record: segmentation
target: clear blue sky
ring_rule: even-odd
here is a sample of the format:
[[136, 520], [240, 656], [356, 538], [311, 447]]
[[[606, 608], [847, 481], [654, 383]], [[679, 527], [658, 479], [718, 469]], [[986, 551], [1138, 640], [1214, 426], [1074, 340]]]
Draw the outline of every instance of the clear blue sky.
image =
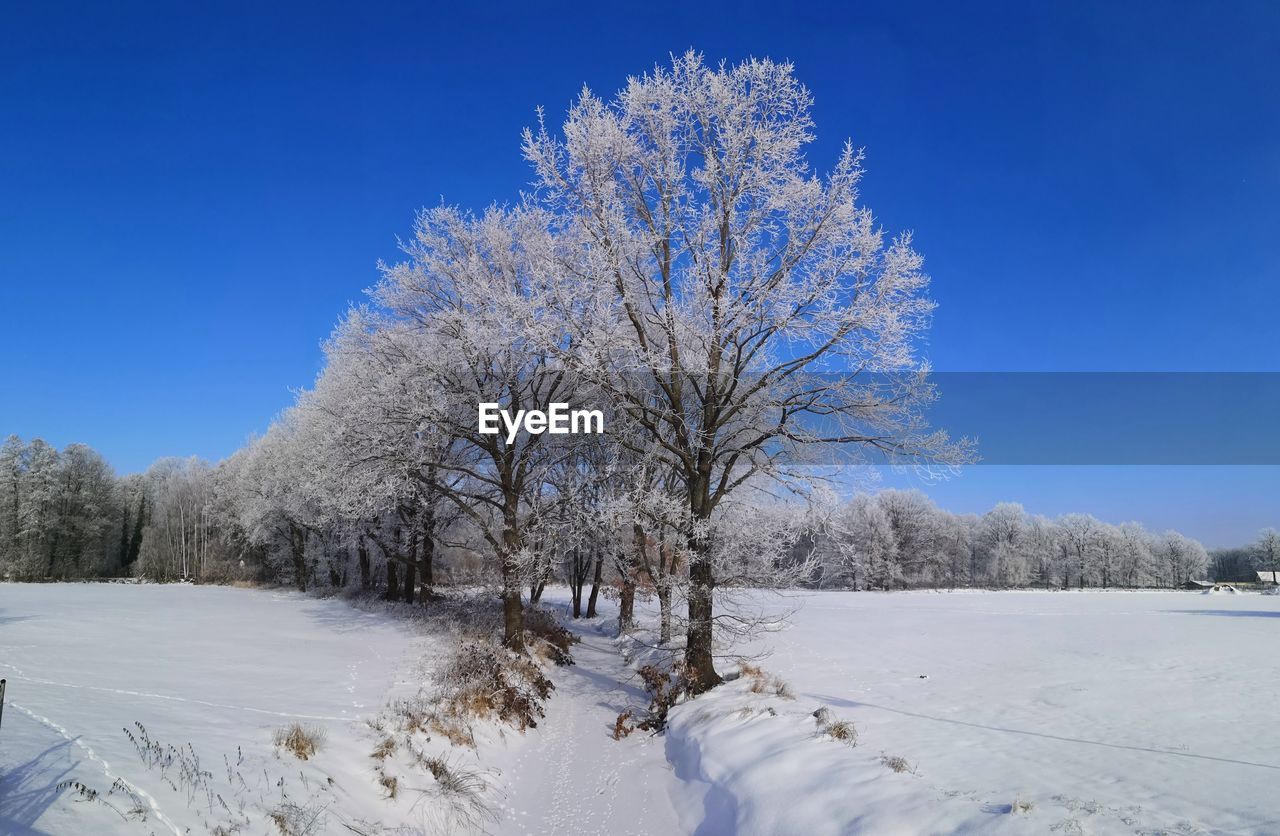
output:
[[[344, 308], [375, 280], [376, 259], [392, 259], [416, 208], [443, 200], [474, 207], [512, 198], [530, 176], [518, 152], [519, 132], [542, 104], [554, 120], [583, 84], [610, 94], [626, 77], [691, 46], [713, 59], [789, 58], [815, 94], [819, 137], [810, 158], [824, 168], [846, 136], [868, 150], [867, 201], [888, 229], [914, 228], [941, 303], [927, 351], [937, 368], [951, 370], [1277, 370], [1276, 317], [1280, 298], [1280, 3], [856, 4], [850, 9], [765, 3], [638, 5], [487, 4], [477, 12], [424, 4], [51, 4], [10, 4], [0, 38], [0, 432], [90, 443], [126, 473], [171, 453], [221, 458], [266, 424], [319, 369], [319, 344]], [[1122, 517], [1133, 497], [1119, 488], [1064, 484], [1019, 498], [1047, 514], [1075, 508]], [[1278, 479], [1243, 480], [1232, 501], [1279, 507]], [[1249, 535], [1266, 510], [1258, 505], [1246, 521], [1202, 536], [1211, 541]], [[998, 498], [994, 488], [970, 491], [966, 503]]]

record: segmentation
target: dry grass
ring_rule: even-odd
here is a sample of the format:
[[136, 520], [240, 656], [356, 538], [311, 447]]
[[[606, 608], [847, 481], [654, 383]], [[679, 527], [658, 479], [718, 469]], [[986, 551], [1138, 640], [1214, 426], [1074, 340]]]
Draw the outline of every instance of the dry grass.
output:
[[633, 715], [632, 709], [628, 709], [617, 716], [612, 734], [613, 740], [619, 740], [628, 736], [635, 730], [636, 726], [630, 722]]
[[752, 681], [749, 687], [751, 693], [776, 696], [785, 699], [794, 699], [794, 695], [787, 684], [783, 680], [776, 676], [768, 674], [759, 667], [745, 662], [739, 662], [740, 675]]
[[387, 736], [377, 745], [371, 755], [372, 759], [383, 760], [395, 753], [398, 747], [396, 739], [391, 736]]
[[823, 706], [814, 711], [812, 715], [816, 720], [818, 734], [826, 736], [834, 740], [845, 743], [850, 746], [856, 746], [858, 741], [858, 730], [850, 720], [833, 719], [829, 707]]
[[436, 756], [425, 758], [421, 761], [434, 778], [439, 789], [445, 794], [460, 798], [472, 799], [477, 798], [488, 787], [480, 773], [451, 764], [445, 756]]
[[382, 786], [385, 793], [385, 797], [389, 800], [393, 800], [397, 798], [399, 785], [398, 780], [395, 776], [389, 775], [384, 772], [380, 772], [378, 776], [378, 783]]
[[1034, 808], [1034, 802], [1016, 798], [1010, 807], [1010, 814], [1028, 814], [1032, 812]]
[[532, 659], [505, 649], [492, 640], [465, 639], [460, 641], [448, 663], [440, 671], [439, 680], [441, 715], [448, 720], [495, 719], [521, 731], [535, 727], [545, 712], [543, 705], [554, 686]]
[[827, 725], [823, 731], [828, 736], [835, 740], [846, 743], [851, 746], [856, 746], [858, 738], [858, 733], [856, 728], [852, 722], [844, 720], [837, 720]]
[[326, 733], [322, 727], [294, 723], [276, 730], [274, 736], [274, 742], [277, 747], [285, 749], [293, 754], [299, 759], [304, 761], [315, 755], [325, 741]]
[[910, 764], [906, 759], [900, 756], [891, 756], [882, 752], [880, 758], [881, 763], [895, 773], [909, 773], [913, 775], [917, 774], [917, 765]]

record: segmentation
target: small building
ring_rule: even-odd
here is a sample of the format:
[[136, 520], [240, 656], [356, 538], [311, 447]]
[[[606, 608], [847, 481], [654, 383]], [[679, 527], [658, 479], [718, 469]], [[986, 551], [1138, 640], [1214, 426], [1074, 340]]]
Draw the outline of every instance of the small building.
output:
[[1264, 584], [1271, 584], [1273, 585], [1280, 584], [1280, 572], [1272, 570], [1272, 571], [1256, 571], [1257, 583]]

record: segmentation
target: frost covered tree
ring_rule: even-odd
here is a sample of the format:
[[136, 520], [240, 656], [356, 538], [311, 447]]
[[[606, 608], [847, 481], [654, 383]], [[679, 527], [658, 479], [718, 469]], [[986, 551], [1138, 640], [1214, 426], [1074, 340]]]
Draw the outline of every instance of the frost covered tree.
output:
[[130, 553], [137, 562], [137, 571], [144, 576], [158, 580], [183, 579], [203, 580], [209, 578], [213, 563], [219, 563], [225, 559], [221, 520], [214, 508], [213, 466], [193, 457], [188, 459], [168, 458], [157, 460], [142, 476], [138, 486], [133, 531], [128, 536]]
[[313, 448], [297, 410], [291, 409], [285, 412], [261, 438], [256, 439], [229, 459], [222, 469], [223, 488], [230, 500], [229, 504], [248, 543], [263, 550], [271, 559], [282, 561], [278, 569], [301, 591], [306, 591], [311, 584], [315, 566], [308, 559], [307, 547], [323, 518], [317, 497], [311, 457]]
[[1121, 551], [1118, 568], [1119, 578], [1124, 586], [1133, 587], [1145, 582], [1149, 582], [1155, 575], [1155, 569], [1151, 535], [1138, 522], [1127, 522], [1119, 525], [1118, 532]]
[[1058, 525], [1061, 536], [1059, 541], [1063, 552], [1062, 581], [1064, 587], [1069, 587], [1072, 573], [1074, 573], [1079, 587], [1083, 588], [1094, 579], [1097, 572], [1101, 526], [1098, 520], [1086, 514], [1067, 514], [1059, 520]]
[[425, 347], [407, 324], [388, 321], [364, 309], [351, 310], [325, 346], [327, 363], [313, 388], [299, 397], [299, 413], [313, 442], [309, 445], [317, 506], [325, 527], [340, 534], [338, 541], [347, 552], [354, 548], [362, 587], [372, 586], [372, 551], [383, 558], [388, 598], [426, 601], [434, 594], [435, 558], [458, 515], [444, 493], [458, 478], [447, 469], [454, 455], [454, 440], [444, 432], [436, 413], [444, 399], [423, 370], [429, 362], [422, 354]]
[[1261, 531], [1257, 540], [1251, 547], [1252, 556], [1257, 568], [1266, 571], [1280, 571], [1280, 532], [1272, 528], [1266, 528]]
[[76, 579], [114, 574], [120, 562], [119, 540], [121, 496], [114, 472], [100, 455], [83, 444], [71, 444], [59, 451], [39, 438], [27, 443], [11, 435], [0, 448], [0, 571], [14, 579]]
[[812, 138], [811, 96], [787, 64], [763, 60], [713, 67], [691, 52], [630, 81], [611, 102], [584, 91], [556, 136], [544, 127], [525, 133], [525, 153], [535, 167], [539, 198], [557, 218], [559, 231], [577, 244], [560, 271], [562, 301], [575, 311], [575, 367], [615, 397], [662, 450], [676, 475], [689, 518], [683, 532], [689, 556], [688, 626], [685, 658], [695, 692], [719, 683], [713, 660], [715, 522], [719, 506], [737, 487], [759, 474], [791, 479], [784, 462], [802, 446], [840, 444], [873, 447], [894, 455], [930, 457], [949, 454], [944, 438], [922, 432], [916, 409], [931, 393], [913, 373], [894, 376], [895, 396], [858, 371], [908, 373], [922, 369], [913, 349], [932, 312], [920, 259], [906, 234], [888, 240], [858, 196], [862, 157], [848, 144], [828, 175], [811, 173], [803, 151]]
[[1016, 503], [1005, 502], [997, 505], [982, 517], [978, 530], [979, 545], [975, 550], [975, 554], [981, 553], [984, 557], [981, 574], [976, 563], [972, 582], [976, 583], [979, 573], [989, 584], [1000, 587], [1019, 587], [1027, 582], [1029, 571], [1026, 549], [1025, 531], [1027, 526], [1027, 516], [1022, 506]]
[[562, 342], [563, 320], [543, 305], [542, 292], [560, 260], [556, 255], [557, 245], [544, 214], [534, 209], [491, 209], [477, 218], [447, 207], [420, 212], [412, 239], [403, 246], [408, 260], [385, 268], [373, 298], [396, 320], [415, 330], [425, 347], [420, 373], [441, 396], [442, 403], [434, 413], [439, 431], [459, 444], [459, 459], [446, 463], [449, 472], [466, 478], [460, 483], [450, 483], [444, 494], [477, 529], [497, 557], [501, 578], [505, 643], [514, 650], [523, 648], [523, 589], [528, 567], [528, 512], [532, 496], [540, 489], [543, 469], [555, 458], [554, 439], [566, 437], [527, 433], [482, 433], [477, 420], [478, 403], [496, 403], [508, 410], [548, 410], [553, 402], [573, 403], [583, 396], [549, 348]]
[[1157, 562], [1168, 586], [1175, 586], [1202, 576], [1208, 564], [1208, 554], [1201, 544], [1175, 531], [1168, 531], [1159, 537], [1155, 551]]

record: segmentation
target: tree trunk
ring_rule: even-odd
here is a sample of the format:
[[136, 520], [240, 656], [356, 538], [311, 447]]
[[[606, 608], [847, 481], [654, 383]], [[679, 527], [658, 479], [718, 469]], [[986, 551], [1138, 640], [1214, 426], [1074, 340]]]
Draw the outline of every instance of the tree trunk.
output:
[[602, 579], [603, 557], [603, 552], [599, 552], [596, 557], [592, 585], [589, 597], [586, 618], [594, 618], [597, 614], [597, 601]]
[[664, 645], [669, 643], [672, 638], [672, 596], [669, 584], [664, 582], [658, 585], [657, 590], [660, 612], [660, 630], [659, 643]]
[[385, 599], [389, 601], [399, 600], [400, 595], [400, 590], [397, 571], [396, 564], [393, 560], [388, 559], [386, 564], [387, 568], [387, 583]]
[[525, 649], [523, 631], [523, 611], [521, 581], [516, 555], [520, 548], [517, 512], [518, 496], [509, 496], [504, 513], [503, 552], [500, 556], [502, 577], [504, 626], [504, 645], [510, 650], [521, 652]]
[[623, 635], [632, 630], [634, 626], [634, 606], [636, 586], [634, 578], [627, 576], [622, 577], [619, 601], [618, 634]]
[[362, 590], [369, 590], [371, 583], [371, 571], [370, 560], [367, 548], [362, 538], [358, 546], [358, 561], [360, 573]]
[[308, 581], [305, 560], [305, 552], [306, 540], [305, 531], [300, 530], [297, 526], [291, 526], [290, 532], [291, 536], [291, 554], [295, 575], [295, 582], [299, 591], [306, 592]]
[[434, 560], [435, 542], [433, 537], [425, 535], [421, 544], [420, 575], [420, 581], [422, 588], [420, 600], [425, 603], [435, 596], [434, 589]]
[[405, 568], [405, 576], [403, 588], [403, 599], [405, 603], [411, 604], [415, 603], [417, 588], [417, 565], [419, 557], [419, 535], [416, 527], [411, 529], [409, 546]]
[[691, 692], [696, 695], [704, 692], [720, 684], [722, 679], [714, 669], [713, 646], [714, 568], [711, 564], [708, 546], [700, 537], [690, 543], [687, 641], [685, 654], [686, 674]]
[[570, 568], [570, 579], [572, 606], [572, 618], [577, 619], [581, 618], [581, 612], [582, 594], [585, 576], [581, 569], [581, 550], [576, 546], [572, 553]]
[[523, 612], [520, 589], [516, 587], [503, 593], [504, 637], [504, 645], [509, 649], [519, 652], [524, 650], [523, 629]]
[[636, 576], [641, 566], [647, 565], [646, 543], [647, 537], [640, 523], [634, 523], [633, 528], [633, 551], [624, 553], [629, 555], [619, 563], [621, 589], [619, 602], [618, 635], [621, 636], [634, 628], [634, 607], [636, 584]]

